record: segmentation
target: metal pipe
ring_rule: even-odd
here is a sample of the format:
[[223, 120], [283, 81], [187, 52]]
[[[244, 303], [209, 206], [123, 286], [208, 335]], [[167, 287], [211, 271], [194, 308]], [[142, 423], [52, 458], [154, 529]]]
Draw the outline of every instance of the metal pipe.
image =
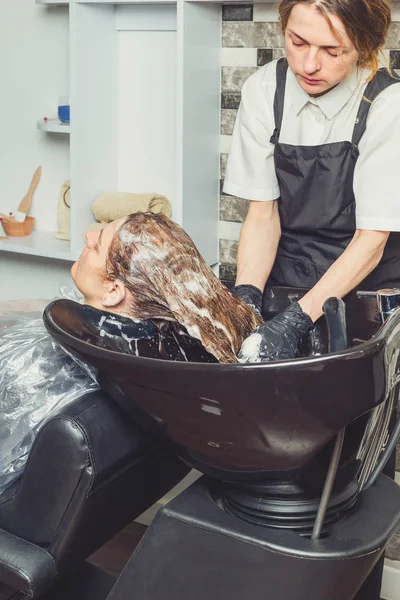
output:
[[[329, 352], [335, 352], [347, 349], [347, 334], [345, 316], [345, 304], [340, 298], [329, 298], [324, 304], [323, 309], [327, 323], [329, 338]], [[345, 427], [337, 435], [326, 478], [311, 538], [313, 540], [319, 539], [321, 534], [338, 467], [342, 450], [345, 433]]]
[[345, 432], [345, 428], [342, 428], [336, 437], [335, 444], [328, 470], [320, 503], [318, 509], [317, 515], [312, 534], [312, 540], [317, 540], [320, 536], [325, 518], [329, 502], [335, 479], [338, 467], [343, 444]]

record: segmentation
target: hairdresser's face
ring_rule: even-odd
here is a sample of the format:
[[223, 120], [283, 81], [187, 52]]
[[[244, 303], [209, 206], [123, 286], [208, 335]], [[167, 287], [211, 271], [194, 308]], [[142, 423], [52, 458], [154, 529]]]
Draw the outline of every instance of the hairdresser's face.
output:
[[107, 283], [105, 279], [106, 271], [106, 261], [108, 254], [110, 244], [116, 231], [123, 223], [125, 219], [119, 219], [110, 223], [102, 230], [86, 234], [86, 246], [78, 260], [74, 264], [71, 269], [71, 275], [75, 284], [79, 290], [84, 296], [85, 303], [101, 308], [103, 307], [103, 298], [107, 291]]
[[[359, 55], [354, 45], [347, 34], [343, 22], [335, 15], [329, 14], [330, 21], [338, 36], [333, 34], [325, 17], [319, 13], [314, 5], [299, 2], [292, 10], [285, 32], [285, 40], [286, 54], [289, 65], [301, 87], [311, 96], [319, 96], [326, 93], [346, 78], [352, 71], [357, 63]], [[340, 37], [341, 42], [335, 37]]]

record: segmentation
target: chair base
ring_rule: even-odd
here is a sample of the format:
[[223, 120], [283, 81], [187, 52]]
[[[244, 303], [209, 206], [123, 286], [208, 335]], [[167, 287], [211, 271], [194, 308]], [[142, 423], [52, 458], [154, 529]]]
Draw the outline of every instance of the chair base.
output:
[[[307, 537], [311, 537], [316, 519], [320, 501], [320, 496], [306, 494], [304, 490], [290, 482], [280, 481], [266, 484], [247, 486], [241, 486], [219, 482], [211, 490], [212, 495], [217, 504], [227, 512], [243, 520], [253, 524], [271, 528], [292, 530]], [[347, 511], [351, 510], [357, 502], [358, 492], [358, 482], [354, 479], [346, 487], [336, 494], [332, 494], [331, 498], [321, 533], [324, 537], [329, 534], [329, 529], [332, 524], [343, 519]]]
[[381, 555], [388, 540], [395, 531], [399, 523], [400, 490], [394, 482], [381, 475], [376, 484], [369, 490], [361, 494], [356, 507], [339, 522], [332, 525], [328, 537], [317, 541], [305, 538], [294, 532], [257, 526], [225, 512], [213, 499], [209, 491], [210, 482], [204, 477], [160, 510], [113, 589], [108, 600], [176, 600], [177, 595], [188, 600], [242, 600], [246, 598], [258, 598], [266, 600], [352, 600]]

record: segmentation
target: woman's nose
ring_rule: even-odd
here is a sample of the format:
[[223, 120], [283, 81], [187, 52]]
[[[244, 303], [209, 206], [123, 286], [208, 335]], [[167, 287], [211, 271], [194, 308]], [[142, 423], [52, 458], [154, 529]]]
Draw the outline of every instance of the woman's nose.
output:
[[310, 75], [316, 72], [320, 69], [320, 62], [318, 49], [313, 49], [315, 48], [310, 47], [305, 57], [304, 62], [304, 69], [305, 73], [310, 74]]
[[88, 248], [95, 246], [98, 237], [98, 233], [96, 232], [87, 232], [85, 235], [86, 244]]

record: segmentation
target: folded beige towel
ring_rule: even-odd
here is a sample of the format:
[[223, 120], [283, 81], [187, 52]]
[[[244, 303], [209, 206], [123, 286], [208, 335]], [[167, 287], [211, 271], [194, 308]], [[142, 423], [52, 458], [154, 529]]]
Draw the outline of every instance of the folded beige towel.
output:
[[162, 213], [170, 217], [171, 215], [171, 204], [168, 198], [162, 195], [151, 193], [108, 192], [100, 195], [92, 205], [93, 214], [97, 221], [102, 222], [110, 222], [118, 218], [137, 212], [143, 212]]

